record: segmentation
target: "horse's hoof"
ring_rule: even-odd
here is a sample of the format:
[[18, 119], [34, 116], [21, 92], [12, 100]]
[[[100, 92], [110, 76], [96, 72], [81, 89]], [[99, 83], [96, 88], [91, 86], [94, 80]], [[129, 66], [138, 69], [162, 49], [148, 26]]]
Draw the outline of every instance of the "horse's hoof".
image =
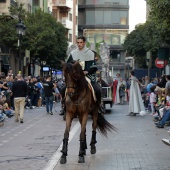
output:
[[79, 156], [79, 160], [78, 163], [85, 163], [85, 161], [84, 156]]
[[91, 148], [91, 154], [95, 154], [96, 153], [96, 149], [95, 145], [92, 145]]
[[67, 161], [66, 157], [62, 157], [60, 160], [60, 164], [65, 164]]

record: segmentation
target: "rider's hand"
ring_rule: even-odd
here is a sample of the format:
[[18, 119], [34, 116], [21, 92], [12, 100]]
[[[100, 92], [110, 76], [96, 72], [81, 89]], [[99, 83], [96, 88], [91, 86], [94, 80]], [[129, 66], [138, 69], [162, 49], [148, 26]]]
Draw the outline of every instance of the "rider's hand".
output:
[[88, 74], [88, 71], [83, 71], [85, 76], [86, 75]]

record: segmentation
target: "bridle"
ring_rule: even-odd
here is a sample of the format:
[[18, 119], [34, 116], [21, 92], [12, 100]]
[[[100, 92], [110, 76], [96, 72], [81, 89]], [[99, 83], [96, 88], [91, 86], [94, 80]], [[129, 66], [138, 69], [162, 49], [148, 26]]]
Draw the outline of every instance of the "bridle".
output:
[[[66, 92], [66, 96], [69, 96], [72, 102], [73, 102], [77, 107], [79, 103], [80, 104], [82, 100], [86, 97], [86, 91], [83, 96], [83, 97], [80, 98], [79, 95], [81, 93], [77, 92], [76, 93], [76, 89], [73, 93], [71, 92]], [[73, 88], [75, 87], [70, 87]], [[67, 88], [66, 89], [67, 91]], [[87, 89], [86, 90], [87, 92]], [[75, 99], [76, 99], [76, 100], [75, 101]]]
[[65, 70], [69, 77], [70, 76], [75, 82], [76, 83], [72, 86], [66, 85], [66, 90], [68, 89], [74, 89], [74, 92], [68, 92], [66, 91], [66, 96], [69, 96], [72, 102], [77, 106], [79, 106], [77, 105], [81, 103], [81, 102], [86, 96], [87, 89], [86, 89], [84, 94], [81, 98], [79, 97], [81, 89], [81, 87], [76, 84], [80, 78], [82, 76], [80, 75], [75, 71], [74, 73], [73, 70], [71, 75], [69, 71], [70, 70]]

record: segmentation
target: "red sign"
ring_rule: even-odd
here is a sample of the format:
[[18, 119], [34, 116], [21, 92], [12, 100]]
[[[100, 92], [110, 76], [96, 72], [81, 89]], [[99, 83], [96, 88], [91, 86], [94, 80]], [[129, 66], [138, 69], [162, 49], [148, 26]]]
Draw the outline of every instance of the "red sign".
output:
[[164, 68], [168, 63], [168, 61], [166, 60], [162, 60], [157, 58], [155, 61], [155, 63], [156, 67], [160, 68]]

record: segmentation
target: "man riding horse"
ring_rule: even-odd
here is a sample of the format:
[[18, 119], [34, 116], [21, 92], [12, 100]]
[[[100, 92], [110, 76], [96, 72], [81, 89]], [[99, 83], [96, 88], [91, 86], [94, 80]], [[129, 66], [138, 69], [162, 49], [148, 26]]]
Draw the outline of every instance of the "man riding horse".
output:
[[[78, 48], [71, 52], [71, 53], [67, 61], [67, 63], [74, 61], [75, 61], [79, 60], [80, 64], [82, 67], [83, 71], [87, 78], [89, 78], [92, 86], [94, 90], [96, 97], [99, 108], [99, 112], [104, 112], [102, 111], [101, 102], [101, 90], [99, 85], [96, 81], [96, 77], [97, 65], [96, 67], [94, 52], [93, 52], [88, 48], [86, 46], [86, 38], [83, 36], [79, 36], [77, 39], [77, 44]], [[64, 86], [61, 91], [62, 98], [63, 100], [62, 104], [63, 106], [63, 110], [60, 115], [64, 115], [65, 110], [65, 106], [64, 102], [65, 94], [66, 87]]]

